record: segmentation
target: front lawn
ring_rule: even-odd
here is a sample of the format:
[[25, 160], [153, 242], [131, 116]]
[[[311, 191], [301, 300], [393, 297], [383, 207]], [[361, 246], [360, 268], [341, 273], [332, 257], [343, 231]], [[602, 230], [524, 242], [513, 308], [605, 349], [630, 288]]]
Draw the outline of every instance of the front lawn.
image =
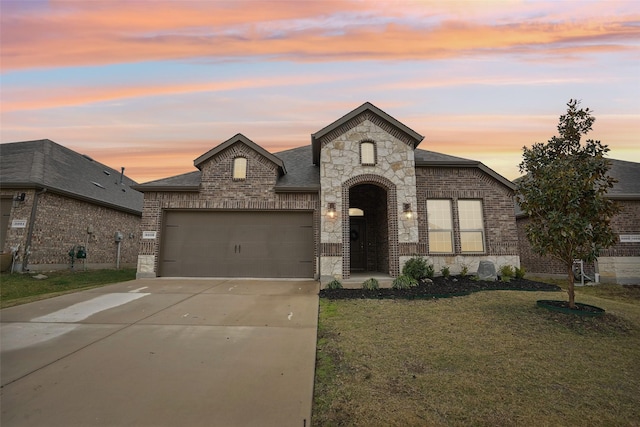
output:
[[0, 309], [68, 293], [112, 283], [122, 282], [135, 279], [136, 269], [122, 269], [120, 270], [105, 270], [71, 271], [67, 270], [42, 273], [48, 278], [39, 280], [34, 278], [36, 274], [3, 273], [0, 277]]
[[317, 361], [312, 425], [420, 426], [481, 425], [491, 426], [522, 425], [550, 426], [561, 425], [638, 425], [640, 414], [640, 289], [602, 288], [583, 292], [578, 287], [576, 301], [605, 308], [607, 312], [602, 318], [584, 318], [551, 312], [535, 306], [536, 299], [567, 299], [566, 292], [483, 291], [460, 297], [427, 300], [375, 299], [320, 300]]

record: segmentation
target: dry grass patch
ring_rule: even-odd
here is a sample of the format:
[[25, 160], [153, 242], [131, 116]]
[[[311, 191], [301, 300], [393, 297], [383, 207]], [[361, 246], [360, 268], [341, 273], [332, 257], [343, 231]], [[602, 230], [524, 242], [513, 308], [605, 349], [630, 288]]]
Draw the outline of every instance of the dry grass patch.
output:
[[640, 365], [640, 305], [591, 297], [589, 301], [612, 312], [599, 319], [585, 319], [553, 313], [535, 306], [536, 299], [558, 299], [558, 293], [499, 291], [490, 291], [449, 299], [411, 301], [391, 300], [321, 300], [318, 359], [313, 425], [637, 425], [640, 415]]

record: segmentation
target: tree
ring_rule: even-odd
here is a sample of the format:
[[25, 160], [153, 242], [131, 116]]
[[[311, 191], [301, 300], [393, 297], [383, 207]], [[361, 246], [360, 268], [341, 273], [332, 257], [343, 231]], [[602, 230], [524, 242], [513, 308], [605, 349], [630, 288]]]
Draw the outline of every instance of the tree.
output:
[[521, 208], [531, 219], [526, 228], [526, 235], [534, 252], [542, 256], [550, 256], [560, 261], [566, 268], [568, 284], [569, 307], [575, 308], [573, 260], [580, 259], [587, 263], [597, 260], [600, 250], [614, 245], [616, 237], [610, 225], [611, 217], [619, 211], [617, 204], [606, 196], [607, 192], [617, 181], [608, 175], [610, 164], [604, 156], [610, 149], [599, 141], [588, 139], [582, 144], [580, 139], [590, 131], [595, 120], [589, 109], [579, 109], [579, 100], [569, 100], [566, 114], [560, 116], [558, 127], [559, 136], [554, 136], [546, 143], [534, 143], [531, 148], [523, 147], [523, 161], [519, 166], [520, 172], [526, 174], [517, 181], [516, 196]]

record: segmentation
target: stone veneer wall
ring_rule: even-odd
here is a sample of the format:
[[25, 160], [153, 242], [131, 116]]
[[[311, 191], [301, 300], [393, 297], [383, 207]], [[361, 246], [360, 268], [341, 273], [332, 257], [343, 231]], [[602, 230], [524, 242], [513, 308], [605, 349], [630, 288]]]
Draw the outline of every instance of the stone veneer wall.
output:
[[[601, 281], [607, 283], [640, 283], [640, 242], [619, 242], [610, 248], [602, 250], [598, 259], [597, 271], [599, 272]], [[566, 271], [560, 262], [550, 257], [542, 257], [533, 253], [525, 233], [525, 226], [529, 223], [529, 218], [519, 218], [518, 222], [519, 244], [521, 256], [521, 262], [528, 272], [542, 274], [565, 275]], [[640, 201], [635, 200], [631, 201], [620, 201], [621, 212], [612, 219], [611, 226], [616, 234], [640, 234]], [[593, 278], [597, 267], [593, 264], [585, 266], [585, 273]]]
[[[87, 268], [115, 268], [117, 258], [117, 246], [114, 237], [116, 231], [120, 231], [124, 237], [121, 244], [120, 259], [120, 267], [130, 267], [135, 265], [138, 252], [138, 239], [140, 235], [140, 216], [59, 195], [48, 191], [39, 195], [31, 242], [31, 253], [28, 259], [28, 269], [34, 271], [42, 271], [68, 268], [70, 259], [68, 253], [73, 246], [80, 245], [87, 246], [87, 261], [76, 260], [75, 264], [77, 269], [85, 263]], [[13, 202], [5, 246], [7, 252], [20, 243], [18, 266], [22, 266], [32, 208], [35, 197], [35, 190], [5, 190], [1, 193], [9, 192], [13, 194], [20, 192], [26, 192], [25, 202]], [[11, 222], [15, 219], [27, 220], [27, 228], [11, 228]], [[87, 232], [90, 227], [92, 234]]]
[[[163, 212], [168, 209], [207, 210], [283, 210], [290, 211], [301, 210], [314, 212], [314, 260], [317, 260], [319, 220], [317, 193], [276, 193], [274, 188], [278, 175], [277, 166], [249, 147], [240, 142], [229, 147], [202, 165], [202, 175], [200, 191], [152, 192], [145, 192], [143, 213], [141, 226], [143, 231], [157, 231], [156, 239], [141, 239], [139, 245], [138, 268], [137, 277], [156, 277], [158, 273], [158, 260], [162, 238], [162, 222]], [[233, 180], [232, 175], [233, 159], [238, 156], [247, 157], [247, 180]], [[317, 272], [317, 265], [313, 268]]]
[[[400, 253], [404, 261], [414, 254], [426, 255], [438, 271], [444, 265], [450, 266], [452, 272], [458, 272], [463, 264], [467, 266], [470, 272], [474, 272], [480, 260], [489, 260], [495, 263], [497, 268], [504, 265], [520, 266], [518, 239], [512, 190], [508, 188], [478, 168], [448, 167], [417, 167], [416, 171], [417, 189], [417, 205], [419, 232], [419, 244], [415, 246], [409, 245], [400, 245]], [[454, 254], [429, 254], [428, 247], [427, 199], [450, 199], [452, 204], [454, 235]], [[481, 254], [469, 254], [461, 252], [457, 204], [457, 199], [482, 199], [486, 251]]]
[[[348, 204], [349, 190], [352, 186], [362, 184], [375, 184], [387, 190], [389, 224], [389, 253], [390, 275], [397, 276], [399, 271], [398, 250], [398, 243], [414, 243], [418, 241], [417, 222], [413, 220], [397, 221], [403, 209], [402, 203], [410, 203], [414, 210], [416, 205], [414, 149], [403, 137], [385, 122], [370, 114], [362, 114], [324, 137], [321, 142], [320, 167], [321, 193], [320, 197], [321, 215], [320, 233], [322, 243], [320, 273], [322, 277], [348, 278], [350, 274], [349, 253], [349, 229]], [[364, 141], [374, 142], [376, 147], [377, 164], [372, 166], [362, 165], [360, 161], [360, 143]], [[327, 207], [329, 203], [336, 203], [337, 217], [332, 219], [327, 217]]]

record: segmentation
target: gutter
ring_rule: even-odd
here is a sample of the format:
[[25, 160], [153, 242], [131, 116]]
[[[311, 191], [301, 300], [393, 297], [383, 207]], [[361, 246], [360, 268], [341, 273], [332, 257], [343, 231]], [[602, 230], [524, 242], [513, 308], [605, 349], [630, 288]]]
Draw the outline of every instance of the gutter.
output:
[[28, 272], [28, 262], [31, 251], [31, 243], [34, 227], [35, 220], [37, 211], [38, 201], [39, 195], [43, 194], [48, 190], [45, 188], [41, 188], [41, 190], [34, 193], [34, 198], [31, 212], [29, 222], [23, 260], [22, 265], [22, 272]]

